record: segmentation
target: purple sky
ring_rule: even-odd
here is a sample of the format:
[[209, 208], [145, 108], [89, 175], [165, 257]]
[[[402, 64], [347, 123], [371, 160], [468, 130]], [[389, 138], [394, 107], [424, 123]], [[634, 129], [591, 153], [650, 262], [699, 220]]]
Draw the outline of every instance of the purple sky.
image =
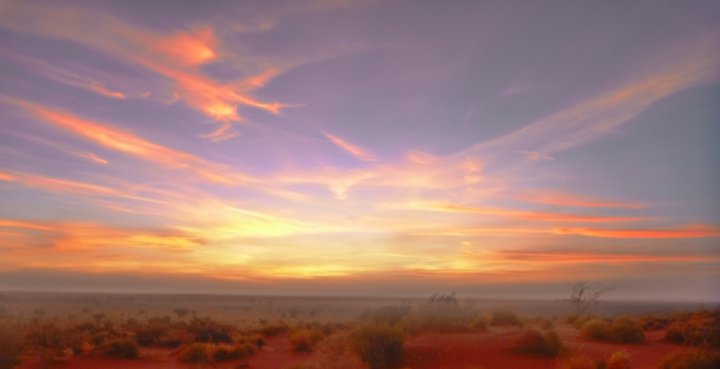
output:
[[613, 298], [720, 301], [720, 124], [720, 4], [716, 1], [563, 2], [559, 1], [226, 1], [204, 2], [154, 1], [1, 1], [0, 17], [0, 289], [264, 293], [425, 296], [438, 291], [490, 297], [563, 297], [572, 281], [594, 281], [615, 286]]

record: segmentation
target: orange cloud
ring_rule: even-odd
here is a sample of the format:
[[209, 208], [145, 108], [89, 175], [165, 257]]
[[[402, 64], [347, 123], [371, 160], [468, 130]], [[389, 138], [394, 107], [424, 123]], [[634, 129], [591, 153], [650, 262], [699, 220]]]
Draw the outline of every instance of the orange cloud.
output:
[[523, 201], [550, 205], [579, 207], [600, 208], [617, 208], [638, 209], [645, 208], [642, 204], [635, 202], [624, 202], [601, 199], [554, 191], [528, 191], [514, 196], [514, 198]]
[[396, 207], [402, 209], [456, 213], [478, 214], [507, 217], [532, 221], [555, 222], [620, 222], [635, 221], [643, 219], [638, 217], [604, 216], [600, 216], [556, 213], [548, 212], [525, 211], [510, 209], [486, 207], [479, 207], [437, 202], [413, 202], [409, 203], [393, 205], [385, 205], [391, 208]]
[[93, 91], [104, 96], [113, 98], [118, 99], [125, 99], [126, 95], [119, 91], [113, 91], [109, 89], [94, 81], [89, 83], [88, 88]]
[[437, 161], [439, 159], [431, 155], [420, 151], [414, 150], [405, 153], [405, 158], [409, 161], [416, 164], [431, 164]]
[[[219, 121], [242, 121], [237, 110], [239, 104], [279, 114], [283, 105], [276, 102], [266, 103], [249, 96], [252, 90], [261, 86], [276, 74], [277, 68], [268, 68], [259, 75], [249, 76], [245, 82], [222, 84], [206, 76], [197, 67], [202, 64], [219, 59], [220, 42], [212, 28], [208, 26], [177, 32], [169, 35], [145, 28], [121, 22], [114, 17], [101, 15], [78, 8], [42, 6], [11, 2], [5, 5], [2, 20], [3, 26], [17, 31], [48, 35], [52, 37], [69, 39], [137, 63], [171, 80], [181, 99], [190, 106]], [[120, 94], [106, 89], [98, 84], [86, 87], [110, 97], [119, 98]], [[72, 77], [71, 84], [88, 83], [85, 78]]]
[[8, 173], [2, 172], [0, 172], [0, 180], [5, 181], [15, 181], [16, 179], [14, 176]]
[[213, 31], [209, 26], [189, 32], [183, 32], [179, 33], [159, 42], [157, 49], [165, 54], [170, 58], [174, 60], [178, 60], [184, 64], [190, 66], [194, 66], [206, 63], [217, 58], [217, 54], [216, 49], [218, 45], [218, 41]]
[[557, 228], [552, 231], [556, 234], [563, 235], [578, 235], [591, 237], [608, 238], [623, 238], [634, 239], [657, 238], [666, 238], [670, 239], [679, 238], [707, 238], [720, 237], [720, 228], [704, 225], [696, 225], [694, 226], [687, 226], [682, 228], [670, 229], [607, 229], [585, 228]]
[[42, 120], [89, 140], [106, 148], [114, 150], [174, 169], [189, 171], [206, 180], [217, 183], [230, 184], [236, 184], [250, 179], [228, 168], [208, 161], [188, 153], [163, 146], [144, 139], [129, 132], [78, 117], [64, 111], [46, 108], [29, 102], [14, 100], [16, 104], [26, 109]]
[[351, 143], [337, 136], [324, 132], [323, 131], [323, 135], [334, 144], [341, 149], [358, 159], [367, 162], [376, 160], [375, 155], [371, 153], [367, 150], [357, 145]]
[[38, 222], [23, 221], [7, 219], [0, 219], [0, 227], [13, 228], [27, 229], [46, 230], [52, 229], [52, 227], [48, 225]]
[[77, 181], [44, 176], [26, 173], [8, 173], [0, 172], [0, 179], [29, 187], [42, 189], [46, 191], [52, 192], [81, 195], [82, 196], [96, 196], [115, 197], [155, 203], [162, 203], [162, 201], [145, 197], [133, 195], [131, 192], [101, 185]]
[[613, 254], [566, 252], [553, 252], [549, 253], [537, 252], [525, 252], [505, 251], [496, 253], [499, 258], [503, 260], [516, 261], [520, 262], [524, 261], [541, 264], [572, 264], [576, 263], [599, 264], [616, 264], [639, 263], [696, 263], [719, 262], [720, 258], [704, 256], [672, 255], [653, 255], [631, 254]]
[[84, 153], [79, 153], [79, 157], [80, 156], [98, 164], [108, 164], [109, 162], [105, 159], [91, 152], [82, 152]]

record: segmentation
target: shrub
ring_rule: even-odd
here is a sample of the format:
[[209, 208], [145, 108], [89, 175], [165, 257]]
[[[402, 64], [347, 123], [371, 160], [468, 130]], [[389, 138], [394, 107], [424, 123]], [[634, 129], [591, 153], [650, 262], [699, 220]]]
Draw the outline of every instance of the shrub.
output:
[[11, 369], [20, 363], [18, 357], [22, 349], [22, 334], [18, 325], [6, 323], [0, 323], [0, 369]]
[[398, 329], [386, 326], [370, 324], [359, 327], [352, 333], [352, 347], [362, 361], [368, 365], [370, 369], [391, 369], [399, 367], [403, 363], [404, 349], [404, 339], [402, 334]]
[[685, 339], [687, 328], [685, 323], [681, 322], [672, 322], [665, 333], [664, 341], [671, 343], [678, 344], [684, 344], [686, 340]]
[[190, 363], [194, 363], [209, 362], [209, 352], [207, 345], [202, 343], [193, 343], [184, 347], [181, 351], [179, 356], [181, 361]]
[[640, 343], [644, 342], [645, 338], [643, 331], [637, 323], [631, 319], [626, 317], [621, 317], [614, 321], [611, 326], [612, 342], [624, 344], [627, 343]]
[[194, 334], [197, 342], [228, 343], [232, 342], [230, 335], [231, 330], [232, 330], [230, 326], [223, 324], [209, 318], [199, 318], [193, 315], [187, 330]]
[[110, 341], [106, 343], [103, 351], [108, 355], [114, 357], [128, 359], [134, 359], [139, 357], [139, 351], [140, 353], [139, 345], [133, 340], [129, 338], [118, 338]]
[[138, 344], [144, 347], [155, 346], [160, 344], [161, 337], [165, 334], [166, 330], [161, 327], [151, 326], [139, 329], [135, 331], [135, 336]]
[[308, 352], [312, 351], [314, 347], [322, 338], [322, 334], [319, 330], [313, 329], [298, 329], [300, 330], [295, 330], [290, 333], [289, 338], [291, 345], [295, 351], [302, 352]]
[[521, 327], [522, 323], [518, 316], [514, 312], [507, 310], [496, 310], [491, 313], [490, 318], [490, 325], [494, 326], [498, 326], [517, 325]]
[[595, 341], [611, 341], [612, 337], [612, 334], [610, 326], [606, 321], [595, 318], [584, 323], [581, 329], [581, 336], [587, 339]]
[[522, 354], [550, 357], [555, 357], [565, 350], [565, 347], [556, 332], [551, 330], [543, 332], [545, 333], [533, 329], [529, 329], [522, 335], [515, 345], [515, 352]]
[[477, 317], [475, 320], [470, 323], [468, 327], [470, 330], [477, 331], [486, 331], [488, 327], [488, 324], [487, 319], [481, 316], [482, 317]]
[[703, 350], [694, 350], [696, 351], [684, 352], [674, 352], [664, 357], [658, 369], [715, 369], [720, 367], [720, 353], [716, 352], [711, 352]]
[[564, 350], [564, 346], [556, 332], [550, 330], [543, 332], [545, 333], [535, 330], [527, 330], [519, 339], [515, 347], [515, 351], [522, 354], [550, 357], [554, 357], [560, 354]]
[[212, 353], [212, 357], [214, 361], [223, 361], [239, 359], [243, 359], [253, 355], [257, 351], [254, 345], [250, 343], [241, 343], [235, 346], [229, 345], [220, 345], [216, 347]]
[[591, 316], [585, 315], [576, 315], [571, 318], [570, 317], [567, 319], [568, 323], [572, 325], [575, 329], [581, 330], [584, 324], [591, 320], [596, 319]]
[[720, 313], [716, 312], [710, 313], [701, 311], [679, 319], [670, 324], [666, 333], [665, 340], [667, 342], [707, 348], [720, 348]]
[[288, 332], [289, 328], [287, 324], [281, 321], [277, 322], [278, 323], [263, 326], [260, 330], [261, 334], [267, 337], [271, 337], [283, 333]]
[[558, 369], [596, 369], [597, 365], [591, 358], [586, 355], [582, 354], [573, 354], [562, 361], [558, 367]]
[[628, 352], [624, 351], [616, 351], [611, 354], [607, 362], [606, 369], [631, 369], [631, 356]]
[[257, 352], [257, 346], [252, 343], [246, 342], [237, 344], [233, 353], [235, 359], [241, 359], [246, 358], [251, 356]]

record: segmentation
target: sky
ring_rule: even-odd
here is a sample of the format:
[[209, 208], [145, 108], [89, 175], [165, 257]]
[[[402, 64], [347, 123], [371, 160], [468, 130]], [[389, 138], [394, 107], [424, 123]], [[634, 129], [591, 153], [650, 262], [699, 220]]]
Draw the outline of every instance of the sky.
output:
[[613, 287], [609, 299], [720, 301], [720, 61], [720, 2], [713, 0], [682, 1], [410, 1], [296, 0], [280, 1], [26, 1], [0, 0], [0, 290], [414, 296], [451, 292], [464, 296], [496, 298], [562, 298], [574, 282], [589, 281]]

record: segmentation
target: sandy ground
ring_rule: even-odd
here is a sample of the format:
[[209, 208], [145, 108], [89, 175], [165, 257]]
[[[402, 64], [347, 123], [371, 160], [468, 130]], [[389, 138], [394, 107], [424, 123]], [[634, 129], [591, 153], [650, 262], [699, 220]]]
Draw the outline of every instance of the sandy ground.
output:
[[[406, 343], [406, 369], [554, 369], [558, 364], [558, 360], [553, 358], [542, 358], [520, 355], [511, 351], [518, 337], [523, 333], [523, 328], [493, 328], [489, 331], [481, 333], [423, 333], [408, 339]], [[288, 369], [294, 365], [318, 361], [327, 358], [323, 352], [299, 353], [293, 351], [286, 336], [283, 335], [267, 339], [267, 345], [251, 358], [214, 364], [194, 365], [177, 361], [178, 350], [168, 349], [142, 349], [141, 359], [133, 360], [118, 360], [94, 356], [88, 357], [75, 357], [63, 362], [54, 363], [48, 368], [59, 369], [178, 369], [201, 368], [233, 369], [246, 368], [271, 369]], [[582, 352], [597, 360], [607, 358], [612, 352], [623, 349], [632, 355], [633, 369], [656, 369], [663, 356], [670, 352], [680, 349], [680, 347], [660, 342], [665, 332], [659, 331], [646, 332], [647, 343], [635, 345], [619, 345], [586, 341], [579, 337], [578, 331], [564, 325], [557, 328], [565, 344], [572, 350]], [[29, 357], [18, 369], [44, 369], [38, 358]]]

